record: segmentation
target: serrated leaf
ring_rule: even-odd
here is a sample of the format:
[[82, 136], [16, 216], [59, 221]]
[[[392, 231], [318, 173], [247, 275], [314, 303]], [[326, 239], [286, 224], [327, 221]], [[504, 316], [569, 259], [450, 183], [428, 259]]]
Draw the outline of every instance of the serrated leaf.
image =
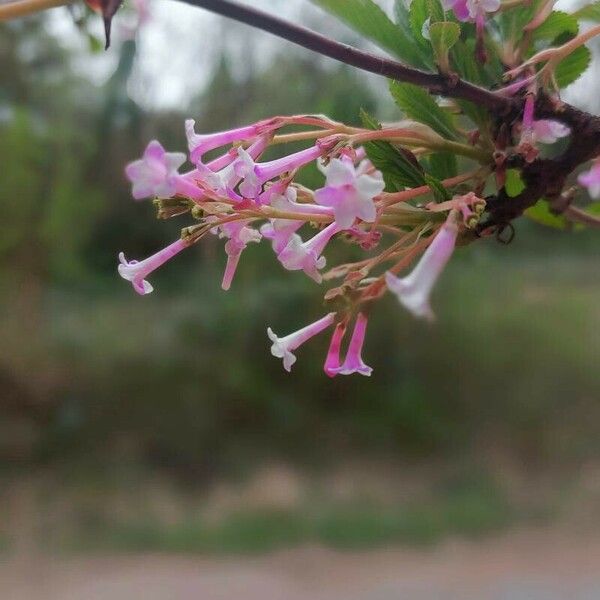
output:
[[540, 26], [533, 31], [533, 40], [548, 40], [553, 41], [558, 37], [563, 35], [576, 36], [579, 30], [579, 25], [577, 19], [571, 14], [566, 13], [562, 11], [553, 11]]
[[534, 15], [538, 12], [542, 0], [535, 0], [532, 2], [522, 4], [512, 9], [506, 10], [500, 13], [497, 18], [501, 35], [504, 40], [518, 41], [522, 39], [524, 28], [532, 19]]
[[444, 20], [444, 12], [438, 0], [411, 0], [409, 12], [409, 23], [414, 37], [424, 45], [428, 45], [427, 41], [422, 34], [424, 23], [428, 20], [432, 23]]
[[596, 22], [600, 22], [600, 2], [594, 2], [574, 12], [573, 15], [577, 20], [583, 20]]
[[432, 175], [441, 180], [447, 179], [456, 176], [458, 172], [458, 167], [456, 157], [457, 156], [449, 152], [440, 152], [438, 153], [434, 153], [429, 156], [428, 165], [429, 169], [428, 170]]
[[429, 26], [429, 38], [436, 62], [440, 67], [444, 67], [448, 66], [448, 59], [449, 51], [459, 40], [461, 31], [458, 23], [446, 21], [433, 23]]
[[[364, 144], [367, 155], [376, 168], [382, 172], [386, 186], [386, 191], [398, 191], [407, 187], [411, 188], [425, 185], [425, 176], [422, 168], [415, 157], [409, 152], [384, 141], [372, 141]], [[366, 111], [361, 110], [361, 119], [365, 127], [372, 129], [381, 129], [381, 125], [370, 115]]]
[[591, 51], [585, 46], [580, 46], [559, 63], [555, 71], [555, 78], [560, 89], [564, 88], [577, 80], [587, 69], [591, 61]]
[[565, 229], [569, 227], [568, 221], [561, 215], [556, 215], [552, 213], [546, 200], [542, 199], [533, 206], [527, 209], [523, 214], [536, 223], [557, 229]]
[[406, 116], [416, 121], [426, 124], [443, 137], [447, 139], [454, 140], [458, 139], [451, 115], [438, 106], [433, 97], [427, 92], [420, 87], [405, 83], [394, 81], [390, 81], [390, 91], [396, 103]]
[[422, 49], [413, 37], [409, 35], [405, 28], [397, 26], [373, 0], [311, 0], [316, 4], [334, 15], [356, 31], [371, 40], [383, 49], [404, 61], [418, 67], [426, 67], [428, 60]]

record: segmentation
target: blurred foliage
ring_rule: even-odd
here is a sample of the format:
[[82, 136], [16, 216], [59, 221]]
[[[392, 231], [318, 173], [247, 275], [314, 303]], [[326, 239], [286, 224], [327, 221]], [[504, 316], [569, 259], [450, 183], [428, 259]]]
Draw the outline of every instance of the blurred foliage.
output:
[[[134, 204], [122, 174], [123, 164], [139, 155], [148, 139], [160, 138], [170, 150], [184, 149], [183, 119], [194, 115], [198, 130], [216, 130], [279, 113], [320, 112], [351, 123], [358, 122], [360, 108], [377, 113], [378, 100], [360, 77], [348, 68], [325, 66], [315, 57], [281, 54], [266, 70], [248, 69], [243, 79], [234, 78], [226, 51], [215, 68], [210, 86], [183, 112], [145, 113], [125, 94], [135, 57], [135, 41], [121, 45], [119, 67], [102, 87], [74, 75], [67, 52], [35, 20], [0, 29], [0, 142], [2, 229], [0, 240], [0, 408], [4, 422], [0, 444], [4, 465], [89, 464], [96, 473], [116, 460], [160, 468], [193, 485], [248, 468], [265, 458], [279, 457], [318, 469], [345, 456], [379, 455], [411, 457], [476, 455], [500, 448], [529, 465], [554, 465], [598, 455], [599, 340], [598, 269], [590, 259], [599, 248], [592, 234], [546, 231], [530, 223], [519, 223], [516, 240], [509, 249], [488, 241], [462, 251], [453, 262], [436, 295], [440, 321], [434, 328], [415, 322], [389, 297], [373, 316], [365, 358], [376, 369], [373, 378], [325, 378], [320, 369], [328, 340], [318, 340], [304, 351], [290, 376], [269, 354], [266, 327], [285, 334], [322, 312], [319, 290], [302, 276], [282, 270], [266, 244], [247, 249], [231, 293], [218, 289], [224, 258], [220, 240], [208, 239], [153, 276], [157, 292], [141, 299], [116, 274], [116, 256], [121, 249], [130, 257], [144, 257], [177, 236], [179, 223], [155, 223], [151, 204]], [[402, 537], [405, 528], [434, 517], [448, 525], [462, 516], [428, 514], [390, 515], [390, 529]], [[342, 536], [344, 513], [323, 520], [319, 538], [334, 540]], [[310, 184], [319, 175], [309, 171], [303, 175]]]

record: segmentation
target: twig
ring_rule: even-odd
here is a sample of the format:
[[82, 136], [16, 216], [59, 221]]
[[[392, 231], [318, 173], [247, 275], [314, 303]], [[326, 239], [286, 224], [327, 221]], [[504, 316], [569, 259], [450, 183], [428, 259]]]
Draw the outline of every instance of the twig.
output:
[[289, 22], [260, 10], [228, 0], [180, 0], [188, 4], [199, 7], [265, 31], [320, 54], [369, 72], [392, 79], [421, 86], [436, 94], [467, 100], [496, 111], [509, 112], [514, 106], [514, 101], [510, 98], [499, 96], [490, 91], [460, 79], [455, 81], [441, 74], [426, 72], [407, 66], [399, 62], [376, 55], [330, 39], [307, 28]]

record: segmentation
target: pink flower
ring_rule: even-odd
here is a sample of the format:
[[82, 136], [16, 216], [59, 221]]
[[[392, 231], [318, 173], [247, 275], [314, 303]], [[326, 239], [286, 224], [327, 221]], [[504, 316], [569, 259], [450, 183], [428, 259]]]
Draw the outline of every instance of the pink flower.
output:
[[248, 243], [260, 242], [262, 236], [259, 232], [252, 228], [247, 226], [248, 220], [240, 220], [227, 223], [221, 225], [219, 237], [225, 237], [229, 238], [225, 245], [225, 250], [228, 258], [222, 282], [222, 289], [227, 291], [230, 287], [242, 252], [246, 248]]
[[274, 129], [277, 125], [275, 120], [264, 121], [251, 125], [225, 131], [202, 135], [196, 134], [194, 128], [196, 122], [192, 119], [185, 120], [185, 127], [190, 155], [190, 161], [195, 164], [201, 161], [202, 156], [211, 150], [237, 142], [248, 141], [253, 139]]
[[445, 10], [452, 10], [459, 21], [475, 21], [478, 16], [484, 17], [486, 13], [491, 13], [496, 11], [500, 8], [501, 0], [441, 0]]
[[400, 279], [390, 272], [386, 272], [386, 281], [388, 289], [396, 295], [398, 299], [414, 316], [431, 320], [435, 319], [430, 304], [430, 294], [441, 273], [449, 260], [454, 250], [458, 229], [455, 219], [455, 215], [452, 211], [449, 216], [411, 273], [406, 277]]
[[600, 197], [600, 161], [596, 161], [592, 166], [590, 170], [579, 175], [578, 180], [579, 183], [587, 188], [589, 193], [592, 198], [596, 199]]
[[374, 198], [382, 192], [385, 186], [382, 176], [378, 171], [376, 177], [360, 173], [360, 166], [358, 173], [351, 159], [345, 158], [340, 159], [334, 158], [322, 170], [326, 176], [326, 186], [315, 191], [315, 201], [320, 205], [333, 208], [336, 222], [341, 229], [349, 229], [357, 218], [367, 222], [374, 222], [376, 215], [376, 210]]
[[260, 136], [247, 149], [239, 148], [231, 151], [227, 154], [232, 160], [220, 169], [215, 169], [212, 163], [205, 165], [201, 162], [197, 162], [198, 181], [207, 188], [222, 196], [230, 198], [240, 202], [243, 198], [233, 190], [241, 181], [240, 192], [245, 195], [244, 178], [253, 176], [247, 164], [254, 165], [254, 160], [262, 154], [268, 145], [268, 137]]
[[126, 280], [132, 282], [133, 287], [136, 292], [141, 295], [149, 294], [153, 291], [153, 287], [145, 278], [156, 269], [161, 266], [186, 247], [188, 245], [183, 240], [179, 239], [160, 251], [146, 259], [140, 262], [134, 260], [130, 262], [126, 260], [123, 251], [119, 255], [119, 260], [118, 271], [121, 277]]
[[308, 241], [303, 243], [299, 235], [293, 234], [290, 240], [284, 249], [279, 253], [278, 258], [284, 267], [289, 270], [302, 270], [310, 277], [318, 283], [321, 283], [322, 277], [319, 271], [326, 265], [326, 259], [321, 254], [329, 241], [340, 229], [336, 223], [331, 223]]
[[[301, 220], [283, 219], [271, 219], [269, 223], [264, 224], [260, 229], [263, 236], [272, 241], [273, 250], [278, 254], [285, 248], [290, 241], [293, 235], [305, 222]], [[275, 193], [271, 194], [270, 201], [271, 206], [276, 209], [282, 211], [306, 214], [316, 214], [331, 213], [331, 209], [309, 204], [301, 204], [296, 202], [297, 194], [296, 189], [292, 187], [288, 187], [283, 194]]]
[[276, 357], [283, 359], [283, 365], [286, 371], [290, 372], [292, 366], [297, 360], [293, 352], [303, 344], [310, 339], [323, 331], [333, 324], [336, 313], [332, 312], [311, 324], [297, 331], [282, 338], [280, 338], [274, 333], [270, 327], [267, 329], [268, 337], [273, 343], [271, 347], [271, 354]]
[[442, 3], [445, 10], [452, 10], [458, 20], [462, 21], [466, 21], [470, 19], [469, 9], [467, 4], [467, 0], [442, 0]]
[[128, 164], [125, 170], [126, 177], [132, 182], [132, 194], [135, 199], [157, 196], [163, 198], [172, 197], [176, 192], [176, 188], [179, 177], [178, 169], [186, 160], [184, 153], [167, 153], [158, 141], [154, 140], [147, 145], [142, 158]]
[[341, 345], [346, 329], [346, 321], [342, 321], [337, 324], [331, 339], [329, 349], [324, 364], [324, 372], [330, 377], [334, 377], [338, 374], [340, 366], [340, 353]]
[[244, 180], [240, 187], [240, 189], [246, 198], [257, 198], [261, 192], [263, 184], [279, 176], [289, 172], [294, 171], [320, 157], [324, 152], [321, 146], [318, 144], [304, 150], [270, 161], [262, 163], [254, 163], [248, 159], [248, 157], [242, 155], [237, 163], [238, 172], [244, 176]]
[[555, 120], [542, 119], [538, 120], [534, 120], [534, 107], [535, 101], [532, 94], [527, 94], [525, 101], [522, 124], [522, 130], [518, 150], [525, 158], [526, 162], [532, 162], [538, 155], [537, 143], [541, 143], [550, 144], [556, 142], [560, 138], [568, 136], [571, 132], [569, 127]]
[[364, 342], [368, 320], [362, 311], [357, 317], [354, 329], [348, 348], [344, 362], [342, 365], [336, 368], [329, 369], [333, 375], [338, 374], [346, 375], [358, 373], [364, 376], [370, 376], [372, 372], [372, 368], [365, 364], [362, 358], [362, 349]]

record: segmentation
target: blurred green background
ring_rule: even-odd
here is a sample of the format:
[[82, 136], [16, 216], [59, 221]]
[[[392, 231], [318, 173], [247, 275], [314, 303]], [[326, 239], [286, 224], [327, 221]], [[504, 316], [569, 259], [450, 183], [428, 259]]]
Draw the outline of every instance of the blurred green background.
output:
[[185, 150], [183, 119], [195, 117], [198, 131], [226, 128], [275, 114], [320, 112], [353, 124], [361, 106], [383, 118], [397, 117], [381, 90], [356, 72], [277, 45], [264, 64], [240, 69], [226, 42], [212, 47], [207, 86], [177, 108], [155, 108], [128, 93], [137, 62], [135, 41], [116, 42], [111, 51], [118, 60], [100, 82], [74, 66], [89, 51], [73, 49], [39, 18], [0, 28], [0, 502], [7, 517], [0, 525], [0, 547], [10, 552], [33, 545], [53, 552], [86, 549], [246, 552], [311, 541], [349, 548], [398, 541], [423, 544], [450, 534], [474, 535], [526, 520], [555, 519], [572, 512], [598, 514], [600, 493], [589, 484], [599, 473], [600, 241], [591, 231], [565, 232], [519, 220], [515, 241], [507, 247], [487, 240], [457, 253], [434, 295], [439, 322], [433, 327], [412, 320], [391, 298], [384, 298], [371, 320], [365, 354], [374, 376], [328, 379], [321, 371], [327, 340], [318, 340], [302, 350], [291, 375], [269, 354], [266, 326], [288, 333], [321, 313], [322, 290], [305, 277], [281, 269], [267, 244], [248, 248], [229, 294], [218, 287], [225, 259], [221, 240], [207, 239], [154, 275], [155, 294], [140, 299], [116, 274], [117, 253], [143, 258], [173, 239], [184, 222], [157, 222], [151, 202], [132, 202], [122, 166], [140, 155], [148, 140], [158, 137], [169, 150]]

